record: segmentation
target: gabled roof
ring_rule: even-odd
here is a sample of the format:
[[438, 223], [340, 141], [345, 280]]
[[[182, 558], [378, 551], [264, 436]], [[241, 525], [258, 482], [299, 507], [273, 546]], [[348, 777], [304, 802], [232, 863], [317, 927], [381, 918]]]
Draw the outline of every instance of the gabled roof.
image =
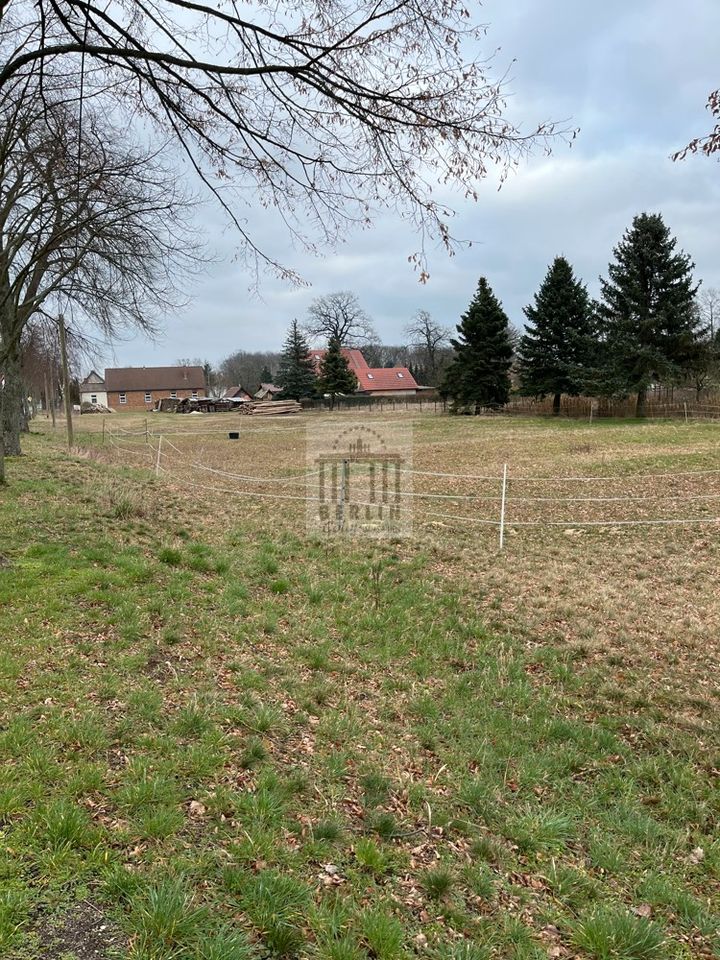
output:
[[93, 369], [81, 383], [80, 386], [89, 386], [95, 389], [105, 387], [105, 383], [102, 377]]
[[228, 398], [232, 398], [245, 397], [250, 398], [251, 394], [241, 385], [227, 387], [223, 395]]
[[105, 373], [105, 382], [109, 391], [141, 391], [185, 389], [201, 389], [205, 387], [205, 375], [202, 366], [172, 366], [168, 367], [148, 367], [106, 368]]
[[[342, 347], [341, 352], [348, 362], [348, 366], [357, 376], [360, 371], [369, 367], [362, 353], [359, 349], [347, 348]], [[314, 349], [310, 351], [310, 355], [313, 360], [318, 371], [325, 355], [327, 351], [324, 349]]]
[[363, 391], [390, 390], [409, 390], [418, 388], [418, 384], [408, 369], [404, 367], [393, 367], [391, 368], [367, 368], [362, 371], [356, 371], [359, 383], [359, 389]]
[[[418, 384], [408, 369], [404, 367], [378, 368], [370, 368], [367, 363], [361, 351], [357, 349], [342, 348], [341, 352], [348, 362], [349, 367], [358, 379], [358, 390], [362, 392], [382, 390], [409, 390], [418, 389]], [[311, 350], [311, 355], [318, 371], [327, 350], [322, 349]]]
[[274, 395], [273, 394], [281, 393], [283, 388], [271, 383], [261, 383], [258, 390], [254, 393], [254, 398], [261, 399], [268, 394]]

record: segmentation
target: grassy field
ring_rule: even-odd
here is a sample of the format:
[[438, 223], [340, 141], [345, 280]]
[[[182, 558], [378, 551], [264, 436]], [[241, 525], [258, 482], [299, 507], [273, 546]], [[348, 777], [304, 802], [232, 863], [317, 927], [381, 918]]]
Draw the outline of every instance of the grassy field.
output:
[[[720, 949], [720, 800], [718, 523], [624, 526], [627, 519], [713, 520], [720, 508], [720, 458], [713, 424], [586, 424], [423, 417], [414, 424], [414, 493], [488, 498], [458, 501], [416, 497], [414, 538], [372, 543], [307, 537], [303, 503], [256, 494], [295, 489], [305, 469], [304, 430], [321, 419], [243, 423], [241, 441], [227, 441], [228, 417], [151, 417], [146, 444], [143, 417], [109, 417], [103, 444], [100, 418], [81, 418], [76, 455], [69, 458], [47, 424], [35, 424], [23, 458], [9, 462], [10, 486], [0, 491], [0, 757], [0, 956], [8, 959], [240, 960], [278, 956], [334, 960], [594, 958], [600, 960], [715, 957]], [[498, 552], [497, 527], [476, 522], [497, 517], [499, 477], [506, 462], [510, 472], [506, 550]], [[164, 434], [160, 477], [154, 477], [159, 433]]]

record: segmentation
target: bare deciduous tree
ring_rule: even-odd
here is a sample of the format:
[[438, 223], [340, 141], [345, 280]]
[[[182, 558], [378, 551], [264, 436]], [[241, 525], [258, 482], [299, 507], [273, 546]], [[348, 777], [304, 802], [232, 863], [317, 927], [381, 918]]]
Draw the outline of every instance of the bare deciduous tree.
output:
[[214, 5], [200, 0], [132, 0], [108, 5], [89, 0], [1, 0], [0, 11], [0, 92], [36, 64], [75, 69], [81, 56], [87, 67], [86, 90], [100, 89], [132, 118], [140, 112], [166, 135], [172, 134], [191, 165], [232, 218], [251, 261], [267, 263], [286, 276], [292, 275], [259, 243], [253, 226], [243, 217], [243, 207], [259, 202], [275, 209], [288, 232], [306, 246], [335, 241], [349, 226], [370, 224], [373, 208], [389, 207], [409, 218], [421, 248], [410, 257], [426, 277], [424, 247], [429, 235], [451, 246], [450, 210], [432, 183], [459, 189], [461, 196], [476, 198], [478, 185], [493, 165], [506, 173], [537, 145], [548, 148], [558, 131], [546, 122], [524, 133], [505, 116], [505, 77], [492, 75], [491, 59], [484, 52], [486, 25], [479, 22], [463, 0], [266, 0], [250, 5], [224, 0]]
[[428, 311], [419, 309], [407, 326], [405, 332], [410, 344], [418, 349], [421, 355], [423, 367], [427, 372], [431, 385], [435, 386], [438, 382], [439, 364], [439, 359], [441, 348], [449, 344], [450, 330], [434, 321]]
[[217, 381], [219, 387], [241, 386], [249, 392], [254, 393], [263, 378], [263, 372], [266, 368], [272, 371], [277, 369], [280, 357], [279, 352], [265, 351], [251, 352], [240, 350], [222, 360], [217, 371]]
[[720, 290], [712, 287], [705, 288], [703, 287], [699, 292], [697, 299], [698, 308], [701, 320], [707, 329], [711, 340], [720, 330]]
[[337, 339], [343, 347], [355, 347], [379, 340], [370, 318], [362, 308], [356, 295], [349, 291], [339, 291], [315, 299], [310, 305], [305, 326], [308, 336], [326, 340]]
[[[22, 408], [21, 347], [23, 333], [31, 321], [43, 316], [55, 321], [61, 309], [74, 329], [90, 324], [108, 336], [127, 326], [152, 331], [165, 311], [178, 304], [178, 279], [192, 270], [194, 247], [187, 234], [186, 202], [173, 176], [154, 150], [109, 145], [122, 139], [120, 133], [86, 106], [84, 124], [80, 128], [77, 105], [63, 101], [62, 87], [51, 87], [47, 78], [42, 90], [34, 78], [26, 77], [4, 87], [7, 98], [0, 101], [0, 367], [4, 376], [4, 388], [0, 393], [0, 422], [6, 451], [19, 454], [20, 412]], [[0, 458], [0, 481], [4, 473]]]

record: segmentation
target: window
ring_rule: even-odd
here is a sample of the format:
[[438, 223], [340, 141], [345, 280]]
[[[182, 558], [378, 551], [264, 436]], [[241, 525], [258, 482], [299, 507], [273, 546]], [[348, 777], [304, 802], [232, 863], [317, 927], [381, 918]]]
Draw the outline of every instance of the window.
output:
[[371, 380], [375, 379], [374, 378], [373, 374], [368, 373], [367, 375], [367, 379]]
[[172, 390], [170, 395], [172, 399], [177, 399], [177, 392], [176, 390]]
[[119, 395], [119, 400], [120, 404], [125, 404], [127, 401], [126, 393], [122, 391]]
[[145, 402], [148, 403], [152, 402], [152, 396], [151, 392], [146, 391], [144, 397]]
[[95, 394], [91, 394], [90, 398], [90, 402], [93, 404], [97, 404], [97, 395]]
[[404, 377], [403, 373], [399, 372], [397, 373], [397, 377], [402, 379]]
[[197, 399], [198, 397], [198, 391], [196, 390], [192, 390], [192, 394], [191, 395], [192, 399]]

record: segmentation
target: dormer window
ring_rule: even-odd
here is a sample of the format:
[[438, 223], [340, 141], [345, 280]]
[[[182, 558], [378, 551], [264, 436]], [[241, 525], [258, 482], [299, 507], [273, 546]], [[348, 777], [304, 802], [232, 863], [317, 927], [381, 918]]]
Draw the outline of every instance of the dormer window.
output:
[[398, 378], [402, 379], [404, 377], [403, 373], [399, 372], [398, 371], [397, 376]]
[[374, 378], [373, 374], [368, 373], [367, 376], [367, 377], [369, 380], [373, 380]]

